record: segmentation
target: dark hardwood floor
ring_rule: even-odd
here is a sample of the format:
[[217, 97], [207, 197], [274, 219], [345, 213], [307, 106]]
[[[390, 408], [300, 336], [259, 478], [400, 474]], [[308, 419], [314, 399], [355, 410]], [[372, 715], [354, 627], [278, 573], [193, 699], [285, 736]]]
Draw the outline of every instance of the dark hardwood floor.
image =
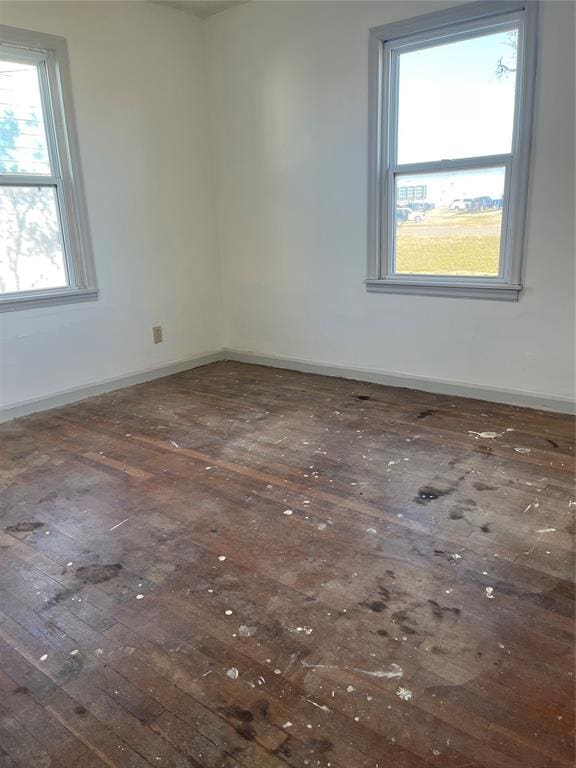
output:
[[574, 607], [573, 573], [574, 493], [574, 421], [562, 415], [234, 363], [220, 363], [5, 424], [1, 429], [0, 554], [0, 765], [4, 768], [48, 768], [191, 768], [420, 768], [569, 768], [573, 765]]

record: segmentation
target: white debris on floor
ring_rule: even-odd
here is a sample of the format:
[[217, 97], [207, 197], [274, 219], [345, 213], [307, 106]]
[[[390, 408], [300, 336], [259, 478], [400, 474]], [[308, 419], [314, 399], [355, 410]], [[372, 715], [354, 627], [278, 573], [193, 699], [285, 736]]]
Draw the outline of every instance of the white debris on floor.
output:
[[405, 701], [409, 701], [412, 699], [413, 695], [412, 691], [408, 689], [403, 687], [399, 687], [396, 692], [396, 694], [401, 700]]

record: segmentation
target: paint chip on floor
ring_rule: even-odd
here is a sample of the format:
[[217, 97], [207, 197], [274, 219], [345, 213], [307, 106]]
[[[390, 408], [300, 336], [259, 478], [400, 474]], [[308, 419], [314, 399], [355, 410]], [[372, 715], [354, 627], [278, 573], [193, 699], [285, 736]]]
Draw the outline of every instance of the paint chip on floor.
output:
[[322, 705], [310, 699], [307, 699], [307, 701], [317, 708], [327, 713], [331, 712], [330, 711], [330, 710], [326, 705]]
[[412, 699], [413, 695], [412, 691], [404, 687], [399, 687], [396, 692], [396, 694], [401, 700], [405, 701], [409, 701]]
[[515, 431], [512, 428], [507, 428], [503, 433], [498, 433], [491, 431], [486, 431], [478, 432], [469, 430], [467, 434], [475, 436], [474, 440], [475, 439], [494, 439], [502, 436], [507, 432]]

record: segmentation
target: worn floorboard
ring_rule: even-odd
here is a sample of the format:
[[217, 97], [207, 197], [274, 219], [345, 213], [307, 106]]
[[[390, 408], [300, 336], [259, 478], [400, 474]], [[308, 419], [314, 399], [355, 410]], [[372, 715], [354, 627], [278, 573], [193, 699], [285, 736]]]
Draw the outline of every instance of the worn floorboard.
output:
[[287, 768], [421, 768], [571, 768], [574, 743], [574, 422], [569, 416], [235, 363], [219, 363], [5, 424], [0, 430], [0, 762], [1, 768]]

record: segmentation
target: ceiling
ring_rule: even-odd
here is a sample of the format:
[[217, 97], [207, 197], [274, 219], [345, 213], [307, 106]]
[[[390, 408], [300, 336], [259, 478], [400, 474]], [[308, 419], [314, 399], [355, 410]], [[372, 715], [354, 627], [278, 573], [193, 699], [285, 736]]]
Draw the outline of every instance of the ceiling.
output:
[[198, 17], [203, 18], [207, 17], [248, 1], [249, 0], [157, 0], [157, 2], [162, 2], [162, 4], [191, 13]]

